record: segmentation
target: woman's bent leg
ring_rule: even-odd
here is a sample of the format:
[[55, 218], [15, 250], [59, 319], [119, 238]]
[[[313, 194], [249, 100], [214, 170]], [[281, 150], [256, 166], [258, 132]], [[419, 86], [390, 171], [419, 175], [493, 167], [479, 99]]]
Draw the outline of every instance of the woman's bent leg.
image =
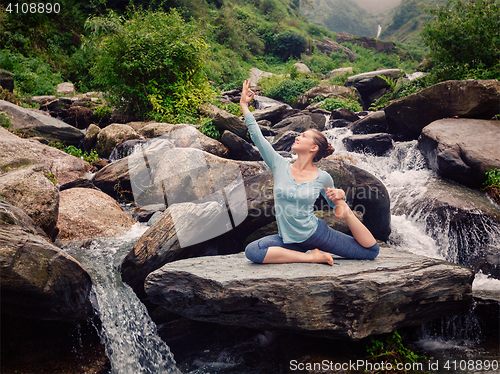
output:
[[318, 228], [313, 236], [306, 241], [304, 245], [310, 248], [318, 248], [323, 251], [350, 259], [375, 259], [379, 252], [379, 245], [376, 243], [369, 247], [364, 247], [352, 237], [346, 234], [337, 231], [329, 227], [321, 218], [319, 221]]

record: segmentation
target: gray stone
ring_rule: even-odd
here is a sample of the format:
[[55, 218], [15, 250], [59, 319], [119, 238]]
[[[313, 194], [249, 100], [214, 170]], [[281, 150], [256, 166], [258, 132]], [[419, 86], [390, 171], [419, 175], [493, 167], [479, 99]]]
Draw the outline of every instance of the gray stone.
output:
[[370, 114], [360, 119], [349, 125], [349, 129], [355, 134], [369, 134], [373, 133], [388, 132], [388, 127], [385, 112], [382, 110]]
[[396, 140], [410, 140], [417, 139], [424, 127], [438, 119], [455, 117], [481, 119], [490, 119], [496, 114], [500, 113], [500, 81], [493, 80], [445, 81], [424, 89], [416, 93], [403, 98], [391, 101], [384, 109], [388, 124], [388, 132], [394, 135]]
[[54, 231], [57, 222], [59, 210], [59, 191], [51, 180], [48, 179], [49, 174], [47, 168], [41, 165], [36, 165], [25, 168], [14, 170], [0, 176], [0, 196], [7, 202], [21, 209], [32, 218], [37, 225], [44, 230], [46, 234], [52, 238], [58, 233]]
[[74, 85], [70, 82], [65, 82], [57, 85], [57, 93], [63, 95], [69, 95], [71, 96], [75, 94], [75, 89]]
[[344, 138], [342, 141], [344, 145], [348, 151], [365, 153], [370, 153], [378, 156], [382, 156], [382, 155], [392, 148], [393, 144], [392, 138], [390, 134], [382, 133], [373, 134], [355, 135]]
[[84, 136], [83, 132], [68, 124], [43, 113], [43, 112], [24, 108], [0, 99], [0, 111], [3, 111], [12, 117], [10, 130], [18, 130], [25, 131], [33, 135], [40, 135], [50, 140], [62, 142], [69, 144], [78, 145], [80, 141]]
[[57, 179], [58, 184], [65, 184], [81, 177], [90, 169], [90, 165], [81, 159], [68, 154], [55, 148], [42, 144], [35, 140], [25, 139], [18, 137], [0, 126], [0, 175], [12, 169], [35, 164], [41, 164], [47, 167], [48, 171]]
[[72, 322], [85, 322], [92, 314], [92, 308], [89, 299], [92, 283], [89, 275], [76, 260], [49, 242], [42, 232], [25, 213], [0, 199], [0, 270], [2, 275], [0, 279], [0, 287], [2, 298], [2, 313], [33, 319]]
[[215, 106], [211, 104], [201, 107], [201, 111], [212, 119], [212, 123], [218, 128], [219, 132], [223, 133], [226, 130], [230, 131], [239, 136], [245, 139], [248, 139], [247, 132], [248, 131], [242, 119]]
[[280, 105], [274, 106], [263, 109], [256, 110], [252, 113], [256, 121], [268, 120], [272, 122], [276, 122], [276, 121], [281, 119], [283, 114], [286, 110], [292, 108], [287, 104], [282, 104]]
[[293, 131], [301, 133], [311, 128], [318, 129], [318, 126], [312, 120], [311, 116], [307, 115], [295, 115], [297, 116], [288, 117], [274, 125], [271, 129], [281, 132], [289, 131]]
[[379, 76], [396, 80], [405, 74], [403, 70], [397, 69], [383, 69], [350, 76], [347, 81], [346, 85], [355, 87], [359, 91], [361, 95], [368, 95], [380, 90], [384, 88], [388, 88], [389, 84], [383, 79]]
[[300, 133], [295, 131], [286, 131], [281, 133], [274, 137], [272, 144], [273, 148], [277, 151], [285, 151], [290, 152], [291, 148], [295, 141], [296, 137], [300, 136]]
[[100, 157], [109, 157], [114, 148], [120, 144], [128, 140], [136, 139], [140, 138], [139, 134], [131, 127], [124, 124], [115, 123], [106, 127], [99, 132], [97, 136], [96, 150]]
[[485, 172], [495, 168], [500, 168], [500, 154], [499, 150], [500, 134], [500, 122], [474, 119], [441, 119], [433, 122], [424, 128], [420, 137], [418, 147], [426, 158], [431, 168], [443, 177], [470, 187], [479, 188], [486, 179]]
[[474, 276], [472, 271], [454, 264], [384, 247], [374, 261], [335, 259], [336, 264], [332, 267], [322, 264], [281, 264], [265, 265], [252, 263], [241, 254], [190, 259], [170, 263], [148, 275], [145, 282], [145, 291], [150, 301], [167, 309], [191, 319], [227, 325], [264, 329], [280, 329], [341, 339], [359, 340], [371, 335], [387, 333], [406, 326], [414, 326], [429, 320], [456, 313], [467, 309], [472, 298], [472, 283]]
[[221, 143], [229, 149], [229, 154], [231, 159], [247, 161], [254, 161], [263, 160], [258, 150], [253, 146], [245, 140], [231, 132], [226, 130], [223, 134], [221, 138]]
[[258, 95], [254, 95], [254, 105], [255, 109], [260, 110], [267, 109], [265, 108], [273, 107], [281, 105], [285, 104], [284, 103], [267, 97]]

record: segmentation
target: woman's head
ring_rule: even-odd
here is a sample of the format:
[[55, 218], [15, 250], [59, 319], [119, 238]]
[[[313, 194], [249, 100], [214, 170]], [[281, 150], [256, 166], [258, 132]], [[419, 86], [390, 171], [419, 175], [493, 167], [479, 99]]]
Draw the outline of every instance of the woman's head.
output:
[[329, 156], [334, 152], [334, 148], [331, 145], [327, 140], [324, 134], [318, 130], [314, 129], [310, 129], [306, 131], [312, 132], [314, 143], [319, 147], [313, 159], [313, 162], [317, 162], [323, 158]]

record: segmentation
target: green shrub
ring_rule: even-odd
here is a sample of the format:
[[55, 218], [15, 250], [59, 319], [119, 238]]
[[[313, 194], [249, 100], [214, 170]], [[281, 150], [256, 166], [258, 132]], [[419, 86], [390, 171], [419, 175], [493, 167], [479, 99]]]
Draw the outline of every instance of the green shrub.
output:
[[71, 145], [67, 146], [60, 142], [54, 142], [50, 141], [48, 145], [61, 150], [66, 153], [71, 155], [82, 159], [87, 162], [92, 163], [98, 161], [99, 157], [96, 151], [93, 149], [88, 153], [76, 147]]
[[358, 112], [362, 111], [362, 107], [356, 99], [352, 98], [345, 99], [345, 98], [338, 97], [336, 98], [328, 98], [324, 99], [324, 103], [320, 105], [320, 108], [325, 109], [331, 112], [332, 110], [343, 108], [348, 109], [354, 112]]
[[297, 58], [306, 51], [306, 39], [301, 35], [290, 31], [288, 32], [282, 33], [275, 36], [272, 41], [272, 44], [267, 46], [270, 51], [283, 60], [281, 61], [287, 61], [291, 57]]
[[[319, 81], [314, 79], [308, 79], [300, 78], [295, 80], [289, 79], [284, 79], [275, 85], [263, 84], [263, 94], [271, 98], [293, 105], [298, 97], [315, 86], [319, 84]], [[280, 80], [280, 78], [272, 78], [276, 79]], [[271, 79], [266, 82], [273, 81]]]
[[92, 73], [97, 81], [110, 95], [111, 102], [122, 109], [132, 111], [142, 117], [171, 122], [179, 122], [197, 117], [197, 110], [200, 104], [210, 99], [214, 94], [208, 83], [204, 69], [207, 57], [208, 46], [201, 34], [199, 25], [186, 22], [175, 9], [168, 13], [147, 11], [134, 11], [127, 20], [112, 13], [105, 17], [95, 17], [88, 20], [85, 26], [91, 30], [93, 39], [88, 39], [86, 44], [94, 46]]
[[19, 53], [14, 53], [7, 49], [0, 50], [0, 68], [7, 70], [15, 74], [15, 90], [21, 95], [50, 95], [55, 93], [57, 84], [64, 82], [61, 75], [55, 71], [52, 67], [39, 57], [26, 57]]
[[6, 112], [0, 111], [0, 126], [8, 129], [11, 125], [11, 119], [9, 115]]
[[500, 77], [500, 36], [499, 32], [500, 4], [494, 0], [448, 0], [446, 6], [428, 11], [433, 17], [432, 21], [425, 24], [421, 35], [425, 44], [430, 48], [431, 58], [437, 62], [442, 78], [449, 79], [449, 75], [465, 79], [479, 73], [484, 77], [484, 70], [491, 70], [496, 73], [496, 77]]
[[207, 118], [203, 119], [199, 129], [200, 132], [207, 136], [217, 140], [220, 138], [220, 133], [218, 129], [213, 123], [211, 119]]
[[490, 170], [485, 173], [487, 179], [486, 180], [483, 185], [483, 190], [487, 193], [500, 205], [500, 169], [496, 168]]

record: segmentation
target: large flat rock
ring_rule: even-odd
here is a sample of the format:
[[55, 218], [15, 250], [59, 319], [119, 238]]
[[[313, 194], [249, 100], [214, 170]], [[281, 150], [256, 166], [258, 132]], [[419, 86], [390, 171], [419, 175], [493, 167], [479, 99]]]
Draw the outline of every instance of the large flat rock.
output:
[[445, 261], [433, 259], [390, 248], [382, 248], [379, 256], [374, 261], [350, 260], [336, 258], [333, 266], [318, 264], [255, 264], [247, 260], [242, 254], [196, 258], [177, 261], [166, 265], [148, 275], [145, 282], [145, 290], [151, 301], [190, 319], [262, 329], [283, 329], [333, 338], [358, 340], [370, 335], [391, 332], [404, 326], [417, 325], [427, 320], [457, 313], [468, 307], [472, 297], [472, 283], [474, 276], [471, 270]]

